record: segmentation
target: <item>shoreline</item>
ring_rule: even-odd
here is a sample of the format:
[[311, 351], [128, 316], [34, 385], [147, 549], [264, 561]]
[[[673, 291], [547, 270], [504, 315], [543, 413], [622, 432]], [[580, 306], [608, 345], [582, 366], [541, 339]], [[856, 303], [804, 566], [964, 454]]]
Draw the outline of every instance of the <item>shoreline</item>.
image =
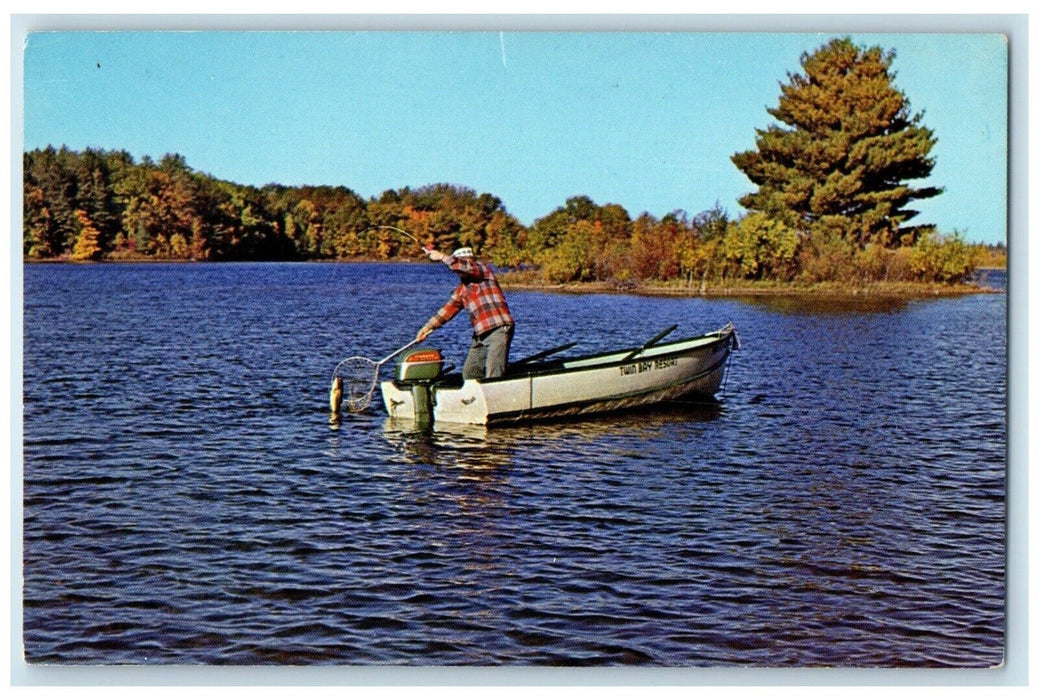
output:
[[[894, 282], [848, 283], [836, 282], [808, 283], [744, 282], [725, 284], [682, 286], [651, 282], [626, 285], [606, 282], [550, 283], [510, 280], [507, 272], [499, 275], [499, 282], [506, 291], [529, 291], [564, 294], [603, 294], [687, 298], [806, 298], [832, 301], [849, 300], [904, 300], [943, 297], [953, 297], [977, 294], [1005, 294], [1005, 290], [973, 284], [946, 284], [915, 282]], [[1002, 271], [1006, 268], [986, 268], [978, 271]]]
[[906, 299], [965, 296], [975, 294], [1003, 294], [1004, 290], [988, 287], [965, 285], [946, 286], [920, 283], [892, 285], [876, 285], [848, 288], [836, 288], [821, 286], [757, 287], [708, 287], [703, 290], [696, 288], [670, 288], [661, 286], [643, 285], [632, 287], [623, 287], [603, 283], [549, 284], [541, 285], [526, 283], [510, 284], [502, 281], [501, 286], [507, 291], [525, 291], [577, 295], [588, 294], [604, 294], [684, 298], [764, 298], [795, 297], [834, 300], [848, 299], [901, 300]]
[[[883, 282], [861, 283], [827, 282], [813, 283], [747, 282], [686, 285], [676, 282], [633, 282], [629, 283], [593, 282], [550, 283], [530, 279], [529, 273], [506, 271], [498, 272], [499, 283], [506, 291], [528, 291], [571, 295], [601, 294], [690, 298], [756, 298], [795, 297], [831, 300], [851, 299], [894, 300], [963, 296], [973, 294], [1004, 294], [1006, 290], [972, 284], [948, 284], [913, 282]], [[123, 264], [247, 264], [251, 263], [290, 264], [334, 263], [339, 264], [434, 264], [407, 258], [384, 260], [355, 259], [335, 260], [252, 260], [230, 261], [159, 259], [148, 257], [135, 257], [92, 261], [75, 261], [61, 258], [23, 259], [22, 264], [118, 265]], [[987, 268], [978, 268], [977, 272], [1006, 272], [1006, 268]]]

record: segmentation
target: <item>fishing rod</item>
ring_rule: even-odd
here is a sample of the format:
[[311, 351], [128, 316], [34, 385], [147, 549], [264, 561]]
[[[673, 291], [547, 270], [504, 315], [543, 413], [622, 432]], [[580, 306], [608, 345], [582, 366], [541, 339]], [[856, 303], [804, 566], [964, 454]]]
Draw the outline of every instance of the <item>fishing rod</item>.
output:
[[396, 227], [387, 225], [378, 225], [369, 228], [368, 230], [377, 229], [387, 229], [395, 231], [402, 234], [417, 243], [421, 246], [423, 244], [416, 237], [406, 231]]

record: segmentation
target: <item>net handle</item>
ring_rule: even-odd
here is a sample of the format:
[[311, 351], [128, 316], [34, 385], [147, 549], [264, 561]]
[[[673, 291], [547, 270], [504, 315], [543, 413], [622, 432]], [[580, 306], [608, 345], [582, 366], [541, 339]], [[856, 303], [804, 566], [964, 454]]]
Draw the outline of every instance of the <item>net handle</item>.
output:
[[420, 338], [416, 338], [410, 342], [406, 345], [395, 351], [378, 362], [376, 363], [378, 367], [410, 348], [420, 342]]
[[332, 377], [338, 376], [339, 370], [344, 364], [352, 360], [366, 360], [373, 365], [373, 374], [377, 377], [382, 365], [393, 358], [415, 345], [420, 341], [416, 338], [404, 346], [393, 352], [381, 360], [375, 361], [363, 356], [352, 356], [341, 361], [333, 371]]

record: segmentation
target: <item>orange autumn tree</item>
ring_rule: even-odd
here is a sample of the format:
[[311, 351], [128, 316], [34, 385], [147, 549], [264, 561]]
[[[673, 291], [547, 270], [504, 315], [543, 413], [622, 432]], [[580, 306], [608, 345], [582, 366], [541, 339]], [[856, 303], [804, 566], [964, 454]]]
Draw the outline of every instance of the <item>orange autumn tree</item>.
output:
[[79, 225], [79, 233], [74, 247], [70, 255], [71, 260], [80, 261], [97, 260], [103, 252], [100, 242], [100, 232], [95, 226], [86, 212], [80, 209], [75, 211], [76, 219]]

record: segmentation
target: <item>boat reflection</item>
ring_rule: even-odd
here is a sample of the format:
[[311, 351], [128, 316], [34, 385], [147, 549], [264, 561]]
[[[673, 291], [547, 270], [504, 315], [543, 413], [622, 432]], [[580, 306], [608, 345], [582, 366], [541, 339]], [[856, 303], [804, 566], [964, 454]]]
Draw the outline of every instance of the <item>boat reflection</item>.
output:
[[429, 428], [409, 419], [387, 417], [383, 423], [383, 438], [406, 462], [442, 466], [460, 466], [475, 470], [494, 468], [510, 464], [515, 451], [534, 447], [551, 451], [554, 444], [564, 445], [569, 451], [582, 442], [597, 442], [605, 438], [650, 439], [677, 425], [717, 420], [724, 412], [724, 405], [715, 399], [661, 404], [655, 407], [626, 412], [545, 422], [536, 422], [494, 427], [476, 425], [439, 423]]

